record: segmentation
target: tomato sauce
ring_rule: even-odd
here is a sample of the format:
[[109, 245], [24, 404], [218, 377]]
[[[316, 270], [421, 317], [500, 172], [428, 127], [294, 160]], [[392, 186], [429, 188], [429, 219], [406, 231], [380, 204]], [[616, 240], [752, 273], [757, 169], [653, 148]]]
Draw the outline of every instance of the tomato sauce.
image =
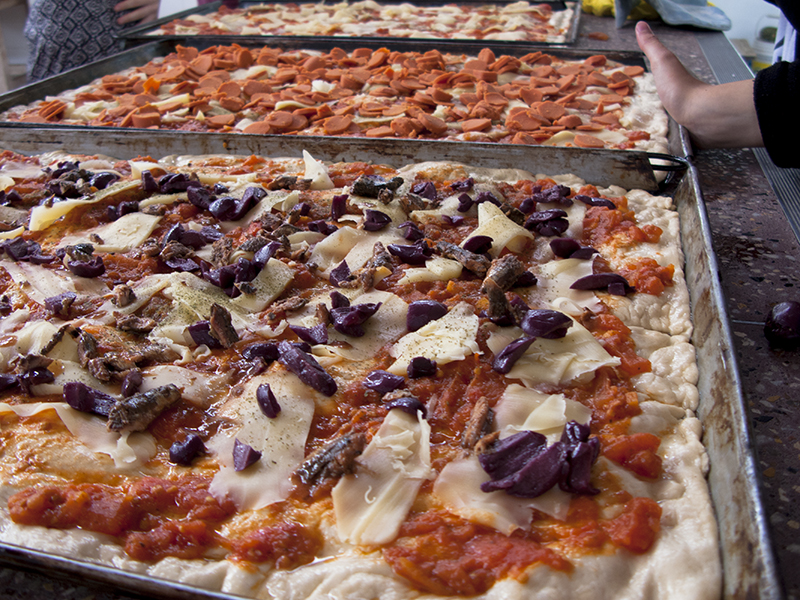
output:
[[270, 562], [280, 569], [291, 569], [312, 562], [322, 548], [324, 541], [321, 533], [317, 529], [292, 521], [285, 521], [278, 524], [258, 529], [249, 533], [242, 538], [230, 544], [233, 559], [256, 564]]
[[608, 313], [591, 314], [583, 319], [583, 324], [595, 337], [611, 355], [620, 358], [621, 362], [620, 369], [629, 377], [652, 371], [650, 361], [636, 354], [636, 346], [631, 337], [631, 330], [617, 317]]
[[629, 284], [635, 288], [637, 292], [658, 296], [668, 287], [673, 286], [673, 278], [675, 269], [674, 265], [670, 265], [663, 267], [651, 258], [641, 258], [634, 261], [629, 261], [619, 269], [619, 274], [626, 278]]
[[645, 242], [654, 243], [659, 240], [662, 232], [661, 228], [651, 225], [638, 226], [633, 212], [627, 209], [626, 202], [620, 202], [616, 211], [603, 207], [589, 207], [586, 211], [583, 223], [583, 242], [587, 245], [595, 247], [606, 245], [611, 245], [618, 248], [628, 247], [636, 243]]

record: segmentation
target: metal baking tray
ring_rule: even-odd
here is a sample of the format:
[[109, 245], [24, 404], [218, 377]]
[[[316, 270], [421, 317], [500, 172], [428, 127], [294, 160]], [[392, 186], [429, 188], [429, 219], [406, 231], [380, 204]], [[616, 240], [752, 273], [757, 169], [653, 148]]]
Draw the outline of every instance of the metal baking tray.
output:
[[[312, 151], [315, 147], [329, 145], [331, 139], [339, 139], [343, 154], [341, 160], [352, 160], [363, 147], [376, 147], [366, 138], [333, 138], [328, 136], [258, 135], [228, 132], [194, 132], [111, 127], [97, 127], [69, 124], [41, 124], [0, 121], [3, 146], [7, 149], [32, 153], [45, 150], [67, 148], [72, 152], [107, 153], [124, 158], [156, 152], [167, 154], [222, 152], [249, 153], [265, 153], [285, 143], [289, 145], [300, 144]], [[0, 112], [83, 86], [103, 76], [145, 64], [154, 58], [166, 56], [179, 44], [179, 40], [158, 40], [12, 91], [0, 97]], [[635, 151], [605, 150], [600, 152], [617, 154], [620, 167], [608, 175], [613, 183], [626, 187], [640, 187], [651, 191], [658, 188], [650, 168], [636, 171], [635, 166], [640, 159], [628, 159]], [[338, 46], [347, 51], [363, 47], [378, 48], [387, 46], [386, 42], [351, 38], [334, 41], [327, 39], [302, 40], [295, 38], [275, 38], [271, 46], [289, 50], [307, 49], [327, 51]], [[394, 51], [423, 51], [435, 49], [444, 52], [454, 52], [453, 46], [443, 42], [428, 40], [423, 44], [397, 39], [389, 47]], [[536, 156], [579, 156], [583, 153], [593, 156], [598, 151], [581, 149], [555, 149], [543, 146], [530, 146]], [[608, 58], [625, 64], [645, 66], [642, 52], [602, 51]], [[564, 59], [581, 60], [600, 52], [553, 47], [548, 53]], [[386, 154], [393, 154], [400, 148], [414, 147], [414, 141], [390, 138], [376, 141]], [[501, 147], [509, 157], [531, 154], [521, 151], [522, 145], [484, 143], [475, 145], [480, 148]], [[457, 52], [476, 56], [482, 48], [495, 46], [478, 42], [467, 42], [460, 45]], [[670, 146], [671, 154], [683, 154], [678, 127], [671, 123]], [[429, 159], [439, 158], [451, 148], [466, 142], [429, 142], [442, 145], [430, 150]], [[536, 48], [529, 44], [500, 50], [511, 55], [521, 56]], [[219, 40], [205, 38], [192, 41], [191, 45], [200, 49], [216, 45]], [[667, 172], [682, 167], [656, 160], [658, 171]], [[242, 41], [241, 46], [264, 46], [260, 42]], [[420, 154], [406, 154], [409, 161]], [[631, 179], [632, 172], [638, 172], [636, 181]], [[661, 156], [668, 163], [672, 162], [671, 157]]]
[[[160, 27], [176, 19], [181, 19], [197, 14], [206, 15], [217, 11], [224, 4], [219, 1], [203, 5], [161, 18], [146, 24], [124, 30], [120, 35], [127, 47], [156, 39], [172, 39], [185, 41], [199, 36], [182, 35], [168, 36], [159, 36], [152, 33]], [[500, 41], [501, 47], [525, 44], [533, 44], [547, 46], [562, 46], [574, 44], [577, 39], [581, 11], [581, 0], [566, 0], [573, 4], [573, 14], [563, 42], [529, 41]], [[510, 4], [517, 0], [496, 0], [492, 2], [479, 0], [415, 0], [412, 4], [419, 6], [439, 6], [449, 4], [456, 4], [477, 7], [488, 4]], [[276, 36], [265, 36], [215, 35], [206, 37], [221, 40], [217, 43], [230, 44], [244, 39], [266, 41]], [[288, 4], [290, 0], [265, 0], [261, 2], [240, 2], [239, 8], [268, 3], [273, 4]], [[365, 36], [357, 39], [383, 40], [384, 43], [399, 39], [406, 39], [424, 42], [431, 38], [413, 38], [373, 37]], [[537, 3], [550, 4], [554, 11], [564, 10], [567, 8], [565, 0], [545, 0]], [[471, 40], [475, 42], [474, 38], [453, 38], [446, 41], [452, 45]], [[381, 5], [401, 4], [402, 0], [379, 0]], [[338, 40], [347, 39], [352, 36], [331, 36], [321, 38]], [[292, 36], [301, 39], [320, 39], [320, 36]], [[315, 1], [308, 0], [307, 4]]]
[[[711, 240], [709, 223], [695, 169], [685, 160], [682, 171], [674, 171], [661, 190], [673, 198], [681, 220], [681, 237], [694, 326], [693, 340], [698, 358], [700, 403], [697, 414], [704, 426], [704, 441], [710, 461], [709, 486], [718, 521], [724, 582], [723, 597], [727, 600], [780, 600], [783, 594], [769, 537], [767, 521], [760, 497], [754, 455], [728, 319]], [[615, 151], [571, 152], [567, 149], [517, 146], [512, 153], [504, 146], [393, 140], [359, 141], [328, 139], [304, 140], [276, 137], [258, 139], [259, 152], [267, 156], [300, 156], [301, 150], [310, 148], [315, 157], [324, 161], [357, 160], [397, 166], [423, 160], [438, 159], [499, 168], [515, 167], [553, 174], [571, 172], [594, 184], [603, 186], [627, 180], [627, 187], [650, 167], [646, 156], [627, 152], [624, 160]], [[187, 586], [0, 543], [0, 564], [92, 581], [152, 597], [175, 598], [227, 598], [224, 594], [197, 589]], [[223, 152], [246, 155], [252, 153], [245, 136], [233, 136], [229, 148], [219, 136], [197, 137], [190, 154]], [[55, 134], [50, 143], [30, 152], [61, 150], [76, 152], [81, 139], [92, 139], [83, 132], [73, 130]], [[125, 142], [134, 135], [153, 136], [153, 132], [141, 133], [127, 132], [105, 147], [105, 153], [123, 158], [136, 153], [126, 150]], [[182, 141], [170, 143], [161, 138], [150, 150], [154, 156], [188, 152]], [[89, 144], [78, 151], [101, 152], [102, 144]], [[631, 174], [620, 173], [620, 169], [631, 169]]]

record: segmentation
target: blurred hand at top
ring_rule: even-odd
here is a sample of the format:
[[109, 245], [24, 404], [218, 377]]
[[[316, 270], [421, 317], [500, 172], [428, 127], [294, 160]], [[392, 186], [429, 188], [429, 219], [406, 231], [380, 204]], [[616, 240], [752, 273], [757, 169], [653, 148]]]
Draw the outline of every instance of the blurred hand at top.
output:
[[160, 0], [124, 0], [114, 6], [114, 11], [118, 13], [126, 11], [130, 11], [116, 19], [117, 23], [121, 25], [132, 23], [145, 23], [153, 21], [158, 17]]

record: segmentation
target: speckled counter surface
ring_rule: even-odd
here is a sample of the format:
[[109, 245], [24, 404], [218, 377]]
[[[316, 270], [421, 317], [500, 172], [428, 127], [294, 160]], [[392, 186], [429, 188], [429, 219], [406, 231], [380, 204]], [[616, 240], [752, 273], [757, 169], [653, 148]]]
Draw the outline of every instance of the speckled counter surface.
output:
[[[698, 151], [694, 158], [707, 208], [734, 340], [745, 398], [748, 406], [756, 449], [764, 507], [787, 600], [800, 600], [800, 465], [800, 351], [795, 353], [770, 350], [763, 335], [763, 322], [772, 305], [785, 300], [800, 300], [800, 247], [752, 151]], [[0, 598], [19, 600], [46, 598], [65, 600], [116, 600], [130, 597], [86, 582], [65, 581], [0, 567]], [[654, 23], [654, 31], [703, 81], [715, 82], [714, 77], [697, 38], [722, 34], [677, 29]], [[637, 50], [632, 26], [617, 30], [612, 19], [582, 15], [578, 48]], [[598, 40], [587, 37], [592, 32], [608, 34], [609, 40]]]

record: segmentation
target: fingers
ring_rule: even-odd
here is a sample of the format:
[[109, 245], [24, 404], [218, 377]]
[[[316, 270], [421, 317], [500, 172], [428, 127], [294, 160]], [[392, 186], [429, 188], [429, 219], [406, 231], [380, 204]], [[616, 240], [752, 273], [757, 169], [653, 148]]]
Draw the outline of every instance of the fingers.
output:
[[638, 45], [652, 63], [657, 63], [674, 58], [674, 54], [667, 49], [656, 37], [647, 23], [643, 21], [638, 21], [635, 30]]
[[117, 19], [117, 23], [121, 25], [138, 22], [143, 23], [149, 22], [154, 20], [158, 17], [159, 4], [159, 0], [124, 0], [114, 6], [114, 11], [119, 12], [128, 11]]

